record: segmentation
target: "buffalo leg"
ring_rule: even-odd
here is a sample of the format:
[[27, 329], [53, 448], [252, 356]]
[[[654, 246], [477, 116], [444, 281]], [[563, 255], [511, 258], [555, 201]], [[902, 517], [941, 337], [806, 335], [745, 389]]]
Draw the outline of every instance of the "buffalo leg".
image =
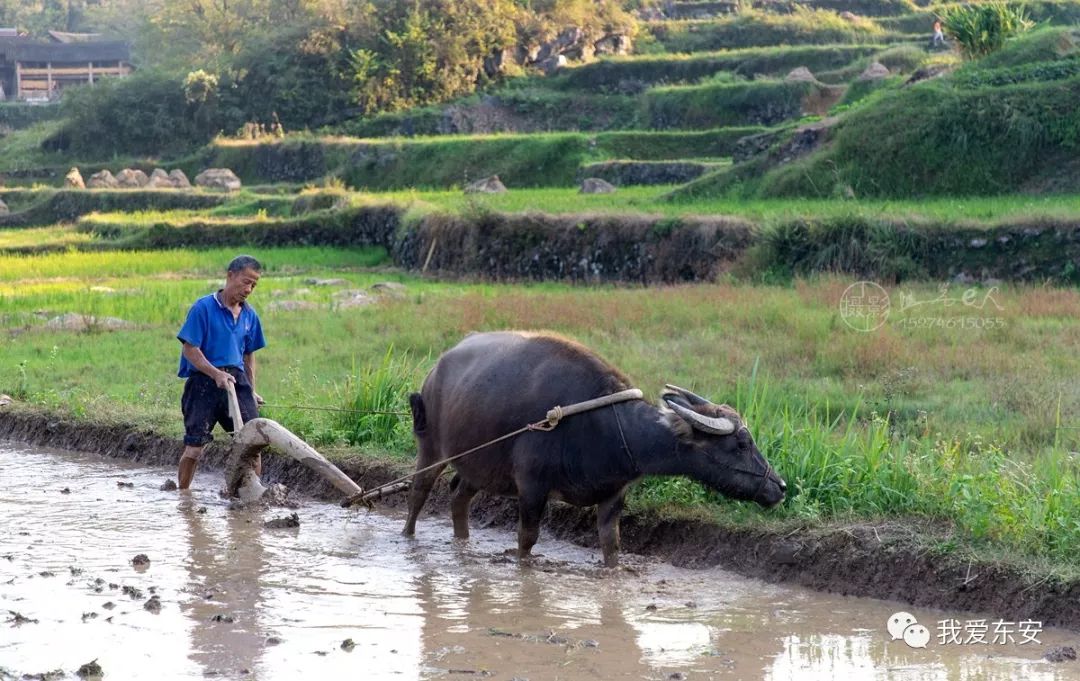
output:
[[[409, 511], [407, 521], [402, 534], [408, 536], [414, 535], [416, 522], [435, 482], [445, 468], [446, 463], [419, 474], [415, 475], [409, 492]], [[422, 468], [430, 464], [430, 462], [425, 463], [425, 457], [419, 456], [417, 467]]]
[[518, 541], [519, 547], [518, 554], [520, 559], [528, 557], [539, 536], [540, 523], [547, 504], [547, 491], [519, 490], [519, 518]]
[[597, 505], [597, 520], [599, 539], [603, 554], [605, 566], [610, 567], [616, 567], [618, 563], [618, 555], [620, 548], [620, 531], [619, 527], [620, 517], [624, 504], [624, 493], [620, 493], [614, 497]]
[[454, 482], [452, 483], [453, 491], [450, 504], [455, 538], [460, 539], [469, 539], [469, 511], [471, 502], [478, 490], [463, 480], [459, 476], [455, 476]]

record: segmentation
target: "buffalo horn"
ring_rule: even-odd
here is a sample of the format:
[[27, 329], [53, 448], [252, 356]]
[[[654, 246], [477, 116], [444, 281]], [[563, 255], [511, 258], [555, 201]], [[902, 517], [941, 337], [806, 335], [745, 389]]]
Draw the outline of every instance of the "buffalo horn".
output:
[[712, 417], [703, 415], [676, 402], [669, 400], [665, 400], [666, 404], [677, 414], [697, 429], [709, 433], [721, 435], [729, 435], [735, 431], [735, 425], [730, 419], [723, 417]]
[[670, 384], [666, 384], [666, 388], [675, 392], [681, 395], [693, 406], [700, 406], [712, 403], [710, 401], [686, 389]]

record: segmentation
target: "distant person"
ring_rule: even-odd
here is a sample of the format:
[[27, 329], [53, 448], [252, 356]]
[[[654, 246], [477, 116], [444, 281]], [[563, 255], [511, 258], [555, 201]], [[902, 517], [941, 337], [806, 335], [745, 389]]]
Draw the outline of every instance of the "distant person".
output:
[[944, 45], [945, 41], [942, 24], [939, 18], [933, 23], [933, 31], [932, 46], [936, 47], [940, 45]]
[[[228, 432], [233, 430], [228, 407], [227, 385], [232, 384], [236, 392], [242, 418], [245, 422], [258, 417], [257, 405], [263, 402], [255, 391], [256, 364], [253, 353], [266, 345], [258, 315], [247, 302], [260, 277], [261, 265], [254, 257], [240, 254], [229, 263], [224, 288], [198, 299], [189, 310], [186, 320], [177, 337], [182, 344], [178, 376], [186, 379], [181, 404], [185, 427], [184, 448], [178, 467], [178, 485], [181, 490], [189, 488], [205, 446], [213, 439], [211, 432], [217, 422]], [[256, 462], [256, 474], [261, 476], [261, 458]]]

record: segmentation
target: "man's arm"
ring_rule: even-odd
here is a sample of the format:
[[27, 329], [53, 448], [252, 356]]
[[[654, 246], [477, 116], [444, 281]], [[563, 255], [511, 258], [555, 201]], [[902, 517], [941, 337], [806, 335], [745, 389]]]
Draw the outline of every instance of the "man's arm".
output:
[[224, 371], [216, 368], [207, 360], [200, 348], [187, 342], [183, 342], [183, 348], [182, 352], [185, 358], [202, 373], [212, 378], [220, 389], [225, 389], [229, 383], [235, 383], [235, 379], [231, 375]]
[[256, 361], [253, 353], [246, 353], [243, 356], [245, 370], [252, 388], [253, 395], [258, 405], [264, 404], [264, 400], [257, 392], [255, 388], [256, 382]]

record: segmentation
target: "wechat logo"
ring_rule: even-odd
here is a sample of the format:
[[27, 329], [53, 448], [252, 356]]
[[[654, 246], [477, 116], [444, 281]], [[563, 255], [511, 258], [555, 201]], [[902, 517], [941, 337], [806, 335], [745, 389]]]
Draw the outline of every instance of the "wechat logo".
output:
[[887, 629], [893, 640], [902, 639], [910, 648], [925, 648], [930, 640], [930, 632], [925, 626], [920, 625], [912, 614], [905, 612], [896, 612], [889, 617], [887, 624]]

